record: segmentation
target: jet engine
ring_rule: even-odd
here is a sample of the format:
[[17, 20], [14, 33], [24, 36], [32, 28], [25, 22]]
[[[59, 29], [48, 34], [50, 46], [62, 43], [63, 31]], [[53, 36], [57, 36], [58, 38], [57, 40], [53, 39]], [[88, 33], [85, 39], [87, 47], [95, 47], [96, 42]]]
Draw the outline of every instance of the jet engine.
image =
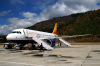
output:
[[55, 45], [55, 40], [51, 39], [49, 39], [45, 42], [47, 43], [52, 47], [56, 46]]

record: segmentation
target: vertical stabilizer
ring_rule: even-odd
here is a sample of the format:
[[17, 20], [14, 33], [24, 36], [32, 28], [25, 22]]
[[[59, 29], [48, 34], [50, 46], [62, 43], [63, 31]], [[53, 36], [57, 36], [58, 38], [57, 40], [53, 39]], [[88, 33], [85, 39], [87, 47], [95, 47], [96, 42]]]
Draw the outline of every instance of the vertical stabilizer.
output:
[[57, 23], [55, 23], [55, 26], [53, 31], [52, 34], [56, 34], [57, 36]]

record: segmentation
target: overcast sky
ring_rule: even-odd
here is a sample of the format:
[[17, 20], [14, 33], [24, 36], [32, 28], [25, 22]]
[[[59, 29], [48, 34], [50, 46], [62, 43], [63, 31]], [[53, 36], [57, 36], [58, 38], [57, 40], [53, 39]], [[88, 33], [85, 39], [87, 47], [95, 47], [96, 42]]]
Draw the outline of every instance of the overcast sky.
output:
[[9, 33], [13, 30], [17, 28], [23, 28], [31, 26], [38, 22], [50, 19], [55, 17], [59, 17], [69, 15], [73, 13], [77, 13], [84, 12], [91, 10], [96, 10], [100, 8], [100, 0], [0, 0], [0, 35], [5, 35]]

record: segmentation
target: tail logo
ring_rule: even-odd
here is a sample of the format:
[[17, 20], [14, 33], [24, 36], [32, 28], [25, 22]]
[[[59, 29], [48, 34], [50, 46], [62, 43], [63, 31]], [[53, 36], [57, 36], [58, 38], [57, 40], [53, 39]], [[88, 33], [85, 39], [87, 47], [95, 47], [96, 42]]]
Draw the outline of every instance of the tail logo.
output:
[[57, 23], [56, 23], [53, 31], [52, 34], [56, 34], [57, 36]]

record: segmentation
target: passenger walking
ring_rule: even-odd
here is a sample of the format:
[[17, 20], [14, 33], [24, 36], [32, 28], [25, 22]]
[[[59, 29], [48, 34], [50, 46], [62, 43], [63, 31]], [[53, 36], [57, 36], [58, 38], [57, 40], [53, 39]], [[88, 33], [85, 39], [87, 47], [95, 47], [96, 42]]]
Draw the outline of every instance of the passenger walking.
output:
[[41, 43], [40, 47], [40, 51], [43, 50], [44, 51], [42, 43]]
[[61, 42], [60, 45], [61, 47]]

